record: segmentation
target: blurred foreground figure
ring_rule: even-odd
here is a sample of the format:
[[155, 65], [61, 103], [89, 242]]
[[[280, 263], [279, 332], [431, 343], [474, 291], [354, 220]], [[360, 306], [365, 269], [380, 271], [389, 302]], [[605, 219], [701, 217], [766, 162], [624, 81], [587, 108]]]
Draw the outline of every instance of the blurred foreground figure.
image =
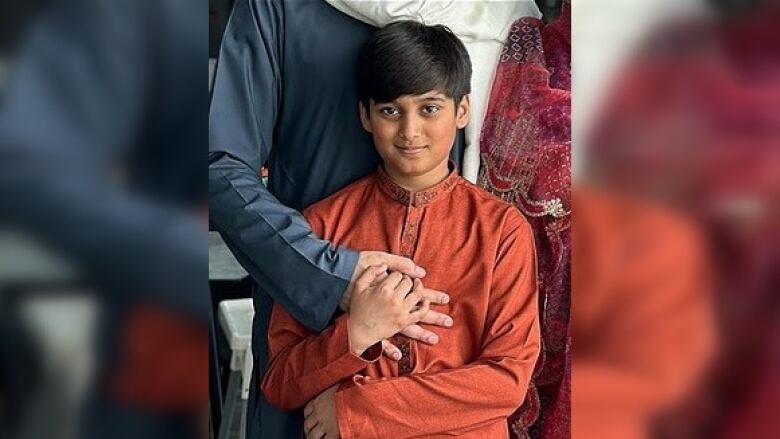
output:
[[694, 229], [676, 214], [640, 201], [597, 192], [581, 190], [574, 195], [576, 226], [573, 230], [574, 261], [572, 274], [575, 290], [572, 300], [572, 334], [574, 342], [572, 379], [572, 430], [574, 438], [645, 438], [652, 417], [673, 405], [686, 395], [711, 358], [713, 335], [709, 285], [702, 245]]
[[[79, 284], [96, 292], [100, 308], [97, 349], [99, 365], [83, 418], [85, 422], [80, 437], [110, 438], [185, 438], [204, 431], [207, 391], [207, 223], [205, 215], [207, 146], [207, 6], [205, 1], [78, 0], [53, 4], [23, 43], [0, 100], [0, 224], [22, 231], [51, 248], [76, 268]], [[17, 361], [4, 356], [2, 362]]]
[[575, 208], [574, 317], [573, 430], [576, 436], [696, 438], [780, 437], [779, 409], [780, 301], [776, 289], [780, 254], [777, 204], [780, 185], [780, 27], [780, 9], [765, 2], [752, 2], [755, 6], [709, 18], [675, 21], [656, 30], [617, 77], [589, 144], [589, 183], [603, 188], [603, 193], [582, 192]]

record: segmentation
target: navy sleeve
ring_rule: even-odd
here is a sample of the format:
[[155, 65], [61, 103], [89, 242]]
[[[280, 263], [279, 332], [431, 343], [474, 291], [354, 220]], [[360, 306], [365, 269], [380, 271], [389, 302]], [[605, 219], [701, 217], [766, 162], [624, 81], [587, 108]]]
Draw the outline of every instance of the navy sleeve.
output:
[[216, 71], [209, 121], [209, 203], [210, 219], [238, 260], [261, 287], [267, 293], [301, 323], [315, 331], [326, 327], [348, 284], [357, 263], [358, 253], [317, 238], [299, 212], [280, 203], [261, 183], [259, 172], [274, 148], [274, 131], [282, 98], [284, 39], [284, 3], [270, 0], [238, 0], [234, 8], [224, 36]]

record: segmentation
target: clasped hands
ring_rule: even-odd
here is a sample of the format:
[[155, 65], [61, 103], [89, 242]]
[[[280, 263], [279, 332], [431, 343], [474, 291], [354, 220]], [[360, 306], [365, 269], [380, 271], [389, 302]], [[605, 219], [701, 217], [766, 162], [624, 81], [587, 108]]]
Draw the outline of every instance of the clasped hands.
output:
[[[429, 309], [431, 304], [445, 304], [449, 302], [449, 296], [443, 292], [424, 288], [421, 278], [426, 272], [408, 259], [381, 252], [361, 252], [357, 268], [341, 303], [341, 308], [349, 313], [348, 327], [350, 350], [354, 355], [360, 356], [373, 345], [381, 341], [384, 354], [394, 360], [401, 360], [401, 351], [387, 340], [398, 333], [428, 344], [438, 344], [438, 335], [421, 327], [420, 323], [451, 327], [453, 322], [450, 316]], [[340, 438], [335, 403], [335, 395], [338, 384], [324, 391], [304, 407], [304, 430], [308, 439], [333, 439]]]
[[[428, 324], [451, 328], [453, 321], [451, 317], [428, 308], [430, 304], [441, 305], [449, 303], [449, 296], [443, 292], [425, 288], [419, 279], [426, 275], [425, 269], [417, 266], [410, 259], [382, 252], [365, 251], [360, 253], [359, 260], [351, 281], [340, 303], [341, 309], [350, 313], [350, 337], [357, 334], [363, 344], [368, 341], [352, 330], [361, 324], [382, 324], [383, 327], [371, 332], [375, 334], [384, 331], [386, 335], [382, 342], [384, 354], [391, 359], [398, 360], [402, 357], [400, 350], [386, 339], [398, 333], [428, 344], [438, 344], [438, 335], [421, 327], [420, 324]], [[381, 285], [385, 290], [385, 296], [395, 300], [395, 306], [378, 297], [368, 296], [367, 293], [375, 290]], [[366, 316], [368, 310], [373, 313], [378, 310], [386, 311], [390, 318], [400, 318], [404, 321], [388, 321], [375, 314]], [[425, 305], [425, 312], [410, 313], [411, 309]], [[402, 303], [402, 298], [407, 298], [406, 304]], [[352, 303], [356, 297], [359, 303]], [[407, 297], [410, 293], [415, 295]], [[387, 269], [391, 274], [386, 274]], [[372, 343], [364, 348], [370, 347]]]

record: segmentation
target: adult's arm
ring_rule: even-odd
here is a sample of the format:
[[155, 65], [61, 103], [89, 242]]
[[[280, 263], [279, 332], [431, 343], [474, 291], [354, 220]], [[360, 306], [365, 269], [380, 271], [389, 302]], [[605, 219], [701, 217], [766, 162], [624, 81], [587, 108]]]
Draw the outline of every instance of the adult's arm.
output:
[[238, 0], [227, 25], [216, 70], [209, 121], [210, 130], [209, 163], [209, 203], [210, 219], [238, 260], [268, 294], [297, 320], [312, 330], [322, 330], [327, 324], [349, 284], [358, 261], [358, 253], [345, 248], [337, 248], [327, 241], [318, 239], [299, 212], [282, 204], [261, 183], [259, 172], [274, 147], [274, 131], [281, 103], [283, 46], [285, 29], [283, 3], [269, 0]]

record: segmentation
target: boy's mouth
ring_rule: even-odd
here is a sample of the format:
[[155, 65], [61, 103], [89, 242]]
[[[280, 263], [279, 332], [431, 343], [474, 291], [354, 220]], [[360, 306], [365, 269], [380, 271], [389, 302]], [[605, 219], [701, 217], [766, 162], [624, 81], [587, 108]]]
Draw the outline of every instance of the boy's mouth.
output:
[[396, 144], [396, 148], [400, 150], [401, 154], [411, 156], [416, 155], [423, 151], [423, 150], [427, 148], [427, 145], [415, 146], [397, 146]]

